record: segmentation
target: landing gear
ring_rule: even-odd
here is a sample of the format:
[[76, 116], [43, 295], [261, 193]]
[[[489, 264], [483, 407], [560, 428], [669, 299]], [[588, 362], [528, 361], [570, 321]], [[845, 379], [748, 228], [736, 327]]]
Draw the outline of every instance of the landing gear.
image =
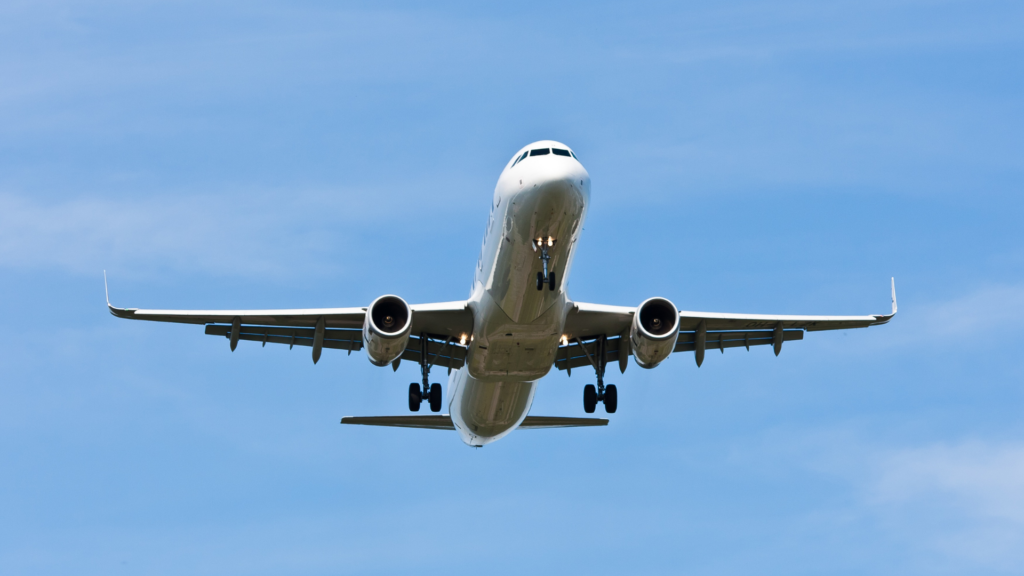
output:
[[416, 412], [419, 411], [422, 400], [422, 396], [419, 384], [414, 382], [409, 385], [408, 401], [410, 411]]
[[597, 402], [603, 402], [607, 414], [615, 413], [617, 409], [617, 387], [613, 384], [605, 385], [603, 381], [606, 364], [606, 337], [602, 336], [597, 339], [596, 358], [590, 356], [585, 347], [580, 344], [595, 370], [597, 377], [597, 385], [587, 384], [584, 388], [583, 402], [585, 413], [594, 413]]
[[539, 291], [543, 290], [544, 284], [547, 283], [549, 287], [549, 290], [554, 291], [556, 284], [556, 274], [553, 270], [547, 275], [547, 279], [545, 283], [545, 275], [541, 272], [537, 272], [537, 290]]
[[615, 413], [617, 408], [617, 387], [613, 384], [611, 384], [606, 387], [603, 401], [607, 414]]
[[430, 386], [429, 395], [429, 404], [432, 412], [439, 412], [441, 409], [443, 400], [441, 386], [435, 383]]
[[589, 384], [584, 387], [583, 401], [584, 405], [584, 411], [587, 413], [592, 413], [595, 411], [597, 402], [597, 393], [594, 385]]
[[428, 401], [431, 412], [439, 412], [443, 404], [442, 388], [440, 384], [435, 383], [428, 386], [424, 384], [424, 390], [419, 383], [411, 383], [409, 387], [409, 409], [414, 412], [418, 412], [422, 403]]
[[428, 362], [428, 348], [429, 340], [425, 334], [420, 334], [421, 343], [420, 364], [422, 379], [422, 384], [412, 382], [409, 387], [409, 410], [415, 412], [419, 411], [422, 402], [427, 401], [432, 412], [438, 412], [442, 409], [443, 403], [442, 386], [437, 383], [429, 384], [429, 372], [434, 362]]
[[538, 238], [533, 241], [534, 250], [540, 249], [540, 259], [542, 260], [543, 272], [537, 272], [537, 290], [542, 291], [545, 283], [548, 284], [549, 290], [554, 291], [556, 286], [556, 275], [554, 271], [549, 272], [548, 269], [550, 257], [549, 250], [556, 242], [554, 238], [550, 236], [546, 238]]

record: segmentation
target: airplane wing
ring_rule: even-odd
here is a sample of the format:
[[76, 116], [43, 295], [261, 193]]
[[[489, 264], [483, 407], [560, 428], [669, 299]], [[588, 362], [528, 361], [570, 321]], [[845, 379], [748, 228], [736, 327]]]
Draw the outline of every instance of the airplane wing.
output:
[[[236, 340], [257, 341], [264, 346], [269, 343], [314, 347], [314, 363], [320, 358], [315, 344], [317, 330], [323, 330], [322, 348], [346, 350], [349, 354], [362, 349], [362, 329], [367, 307], [339, 308], [250, 310], [154, 310], [116, 307], [110, 304], [108, 293], [107, 303], [110, 313], [119, 318], [176, 323], [205, 324], [205, 334], [224, 337], [230, 340], [237, 325]], [[430, 363], [454, 369], [460, 368], [465, 362], [466, 348], [458, 343], [460, 335], [472, 332], [473, 321], [472, 314], [465, 301], [411, 305], [413, 321], [409, 343], [401, 359], [419, 362], [425, 343]]]
[[[774, 345], [777, 355], [783, 342], [803, 339], [804, 331], [815, 331], [860, 328], [887, 323], [898, 313], [893, 279], [891, 313], [883, 315], [843, 316], [776, 315], [719, 313], [680, 311], [680, 332], [673, 352], [696, 351], [698, 364], [702, 362], [704, 350], [698, 350], [699, 340], [703, 337], [705, 349], [719, 349], [724, 353], [725, 348], [761, 345]], [[629, 353], [628, 334], [636, 308], [582, 303], [576, 303], [567, 317], [565, 328], [567, 343], [560, 348], [554, 365], [561, 370], [596, 364], [601, 358], [605, 362], [619, 362], [621, 371], [625, 370]]]

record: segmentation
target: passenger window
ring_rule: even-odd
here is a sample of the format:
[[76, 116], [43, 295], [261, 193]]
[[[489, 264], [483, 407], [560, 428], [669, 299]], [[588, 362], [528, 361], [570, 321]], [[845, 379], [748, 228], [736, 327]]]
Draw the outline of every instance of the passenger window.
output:
[[557, 155], [569, 157], [570, 155], [569, 151], [567, 150], [554, 148], [553, 147], [552, 152]]
[[535, 156], [546, 155], [550, 153], [550, 149], [549, 148], [545, 148], [543, 149], [535, 149], [530, 151], [530, 156]]

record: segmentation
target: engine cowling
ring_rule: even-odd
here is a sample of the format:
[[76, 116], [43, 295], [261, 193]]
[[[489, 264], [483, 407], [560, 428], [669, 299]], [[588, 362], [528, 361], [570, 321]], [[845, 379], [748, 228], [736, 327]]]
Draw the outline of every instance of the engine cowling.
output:
[[400, 297], [393, 295], [386, 295], [378, 298], [371, 303], [366, 312], [362, 334], [364, 347], [371, 363], [377, 366], [384, 366], [399, 358], [407, 347], [412, 325], [412, 311], [409, 305]]
[[643, 368], [653, 368], [662, 362], [673, 352], [679, 333], [679, 311], [672, 302], [663, 298], [650, 298], [642, 303], [636, 310], [630, 330], [630, 343], [636, 363]]

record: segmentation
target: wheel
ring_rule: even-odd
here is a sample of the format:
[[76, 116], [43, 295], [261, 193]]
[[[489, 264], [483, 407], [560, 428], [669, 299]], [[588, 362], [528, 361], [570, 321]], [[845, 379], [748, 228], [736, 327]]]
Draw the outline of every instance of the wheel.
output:
[[422, 400], [422, 396], [419, 383], [411, 383], [409, 387], [409, 395], [408, 393], [409, 407], [410, 411], [416, 412], [419, 411]]
[[541, 272], [537, 272], [537, 290], [540, 290], [539, 291], [543, 289], [544, 282], [543, 273]]
[[549, 290], [554, 291], [556, 286], [556, 275], [554, 271], [549, 272], [548, 286], [549, 284]]
[[584, 401], [584, 409], [586, 413], [593, 413], [595, 410], [597, 402], [597, 395], [595, 385], [589, 384], [584, 387], [583, 403]]
[[617, 406], [617, 387], [613, 384], [609, 384], [605, 390], [605, 396], [603, 401], [606, 412], [610, 414], [616, 412]]
[[438, 412], [441, 410], [443, 401], [442, 392], [442, 388], [440, 384], [435, 383], [430, 386], [429, 393], [429, 401], [431, 412]]

